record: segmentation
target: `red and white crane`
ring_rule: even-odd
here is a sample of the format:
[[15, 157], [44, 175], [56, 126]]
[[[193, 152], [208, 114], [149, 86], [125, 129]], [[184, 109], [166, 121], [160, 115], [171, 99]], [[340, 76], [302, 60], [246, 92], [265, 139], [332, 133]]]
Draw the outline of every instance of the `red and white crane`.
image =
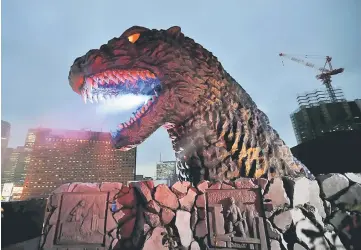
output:
[[[336, 102], [337, 100], [335, 92], [331, 84], [331, 76], [339, 74], [343, 72], [344, 68], [333, 69], [331, 62], [332, 58], [332, 57], [329, 56], [323, 57], [326, 61], [325, 62], [324, 67], [319, 67], [312, 63], [304, 61], [303, 59], [300, 59], [291, 55], [283, 53], [280, 53], [279, 56], [283, 57], [304, 65], [308, 67], [313, 68], [321, 72], [320, 74], [316, 75], [317, 79], [322, 81], [322, 82], [325, 86], [328, 92], [330, 99], [332, 102]], [[306, 58], [311, 56], [309, 56], [305, 55]], [[325, 67], [328, 66], [328, 68]]]

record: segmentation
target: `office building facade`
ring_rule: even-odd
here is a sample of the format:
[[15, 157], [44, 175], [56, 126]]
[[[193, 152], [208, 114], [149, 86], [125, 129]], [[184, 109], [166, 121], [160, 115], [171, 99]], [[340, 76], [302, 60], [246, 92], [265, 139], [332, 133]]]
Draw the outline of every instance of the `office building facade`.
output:
[[361, 100], [348, 101], [344, 98], [341, 90], [336, 89], [337, 98], [337, 102], [330, 102], [327, 94], [323, 91], [317, 91], [300, 96], [297, 97], [299, 107], [291, 116], [291, 120], [298, 144], [315, 139], [327, 133], [331, 132], [344, 131], [361, 130]]
[[177, 180], [176, 167], [176, 161], [161, 161], [157, 163], [156, 168], [156, 179], [159, 180], [169, 180], [170, 182], [170, 184], [175, 182]]
[[119, 182], [126, 183], [134, 180], [136, 168], [136, 148], [126, 152], [122, 152], [113, 148], [110, 141], [111, 138], [109, 133], [97, 132], [81, 130], [64, 130], [40, 128], [38, 129], [30, 129], [25, 143], [25, 149], [28, 153], [26, 168], [26, 177], [24, 183], [24, 188], [22, 194], [22, 199], [47, 197], [52, 191], [64, 183], [79, 182]]

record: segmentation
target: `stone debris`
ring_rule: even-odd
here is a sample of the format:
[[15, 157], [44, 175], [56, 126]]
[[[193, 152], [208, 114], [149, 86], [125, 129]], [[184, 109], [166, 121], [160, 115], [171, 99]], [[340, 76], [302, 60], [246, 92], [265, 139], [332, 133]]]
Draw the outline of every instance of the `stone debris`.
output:
[[191, 214], [190, 213], [186, 211], [178, 210], [176, 214], [176, 218], [175, 225], [178, 231], [180, 238], [181, 245], [185, 247], [189, 247], [193, 237], [192, 235], [192, 231], [190, 227], [190, 218]]
[[278, 178], [275, 178], [272, 183], [271, 183], [268, 191], [263, 198], [268, 199], [271, 201], [273, 207], [278, 207], [291, 204], [290, 203], [290, 201], [288, 197], [284, 188], [282, 179]]
[[[134, 192], [134, 188], [132, 188], [128, 190], [128, 192], [121, 196], [117, 198], [118, 203], [123, 207], [131, 208], [135, 206], [137, 203], [136, 197]], [[123, 188], [122, 191], [124, 188], [123, 186]]]
[[190, 187], [186, 195], [182, 197], [179, 201], [181, 209], [183, 209], [190, 212], [193, 207], [195, 200], [196, 194], [197, 196], [197, 191], [196, 189], [192, 187], [191, 189]]
[[166, 232], [165, 228], [161, 227], [156, 227], [150, 234], [150, 236], [145, 242], [143, 249], [150, 250], [168, 250], [169, 248], [165, 245], [163, 243], [164, 234], [166, 234]]
[[[92, 183], [88, 184], [79, 183], [65, 184], [55, 190], [49, 198], [45, 218], [48, 218], [44, 227], [43, 249], [51, 249], [53, 243], [46, 239], [45, 235], [55, 235], [58, 221], [59, 206], [63, 207], [67, 204], [61, 204], [62, 194], [74, 192], [76, 195], [89, 193], [93, 196], [108, 193], [107, 212], [105, 230], [105, 244], [111, 248], [122, 249], [171, 249], [176, 247], [180, 249], [195, 250], [202, 249], [207, 245], [209, 229], [207, 224], [206, 195], [207, 189], [225, 189], [231, 192], [240, 188], [260, 188], [263, 193], [263, 202], [265, 211], [268, 215], [265, 220], [265, 227], [268, 232], [271, 249], [285, 249], [289, 247], [296, 249], [348, 249], [361, 244], [359, 235], [361, 220], [361, 216], [354, 211], [359, 211], [361, 200], [361, 186], [359, 182], [360, 174], [349, 173], [344, 175], [338, 174], [319, 175], [316, 182], [303, 178], [276, 178], [272, 180], [240, 178], [234, 182], [229, 181], [212, 183], [201, 181], [196, 187], [192, 187], [190, 182], [177, 182], [170, 188], [162, 183], [154, 188], [154, 183], [150, 181], [132, 183], [128, 186], [118, 183], [104, 182], [100, 184]], [[225, 233], [223, 217], [219, 217], [215, 225], [221, 234]], [[226, 241], [220, 241], [216, 244], [226, 247]], [[282, 234], [290, 234], [295, 236], [287, 237]], [[136, 201], [139, 196], [142, 200]]]
[[361, 184], [357, 183], [349, 187], [347, 191], [343, 194], [334, 202], [337, 204], [358, 205], [361, 204]]
[[160, 217], [156, 214], [150, 212], [146, 212], [144, 213], [145, 217], [145, 218], [148, 224], [152, 227], [156, 227], [160, 225]]
[[283, 213], [277, 215], [273, 218], [273, 222], [276, 227], [283, 233], [287, 231], [290, 227], [293, 221], [292, 219], [292, 215], [291, 210], [287, 210], [289, 211], [281, 212]]
[[136, 188], [140, 195], [146, 203], [147, 203], [152, 200], [152, 196], [151, 191], [148, 186], [146, 182], [134, 182], [133, 184], [132, 182], [130, 186]]
[[156, 187], [155, 195], [154, 193], [155, 200], [159, 202], [160, 204], [173, 210], [176, 210], [179, 206], [178, 199], [176, 195], [165, 185], [163, 184], [161, 184]]
[[352, 182], [356, 183], [361, 184], [361, 173], [345, 173], [345, 176]]
[[166, 225], [170, 223], [173, 219], [175, 215], [175, 214], [172, 210], [167, 208], [163, 208], [161, 214], [161, 219], [164, 225]]
[[317, 177], [317, 179], [320, 184], [321, 189], [326, 199], [328, 199], [337, 194], [348, 187], [349, 185], [349, 181], [346, 176], [345, 176], [341, 174], [328, 174], [326, 175], [321, 175]]
[[271, 249], [272, 250], [281, 250], [281, 246], [279, 242], [276, 240], [271, 240], [271, 245], [270, 243]]
[[176, 194], [179, 199], [183, 198], [187, 193], [188, 188], [191, 186], [191, 183], [187, 181], [177, 181], [171, 188], [171, 189], [175, 195]]
[[205, 190], [208, 189], [209, 185], [209, 182], [205, 180], [204, 180], [200, 182], [197, 186], [198, 191], [201, 193], [205, 193]]
[[147, 205], [147, 209], [151, 212], [158, 214], [160, 211], [160, 207], [154, 200], [150, 200]]
[[201, 250], [201, 249], [197, 241], [192, 241], [191, 245], [189, 249], [190, 250]]

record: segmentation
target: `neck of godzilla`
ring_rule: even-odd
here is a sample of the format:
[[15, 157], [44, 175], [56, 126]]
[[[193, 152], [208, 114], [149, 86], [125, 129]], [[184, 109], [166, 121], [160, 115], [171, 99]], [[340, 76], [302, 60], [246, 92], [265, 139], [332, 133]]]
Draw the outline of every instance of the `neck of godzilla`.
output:
[[173, 145], [178, 163], [179, 175], [180, 180], [189, 180], [196, 184], [202, 180], [219, 181], [234, 180], [240, 177], [258, 178], [262, 177], [270, 179], [276, 176], [292, 176], [305, 175], [305, 166], [294, 158], [290, 150], [280, 138], [277, 132], [270, 126], [267, 116], [259, 110], [246, 91], [225, 72], [223, 78], [209, 78], [206, 83], [212, 94], [198, 107], [194, 107], [197, 111], [187, 120], [181, 124], [172, 126], [167, 129]]

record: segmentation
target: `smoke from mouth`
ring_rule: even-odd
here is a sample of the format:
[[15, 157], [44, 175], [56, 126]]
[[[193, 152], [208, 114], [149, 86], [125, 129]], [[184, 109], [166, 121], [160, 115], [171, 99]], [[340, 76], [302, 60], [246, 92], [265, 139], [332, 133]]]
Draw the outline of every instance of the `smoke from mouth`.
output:
[[145, 95], [126, 94], [126, 95], [117, 96], [117, 97], [106, 100], [98, 105], [97, 106], [96, 112], [102, 114], [110, 114], [119, 113], [125, 111], [130, 111], [130, 110], [134, 111], [139, 107], [143, 105], [149, 100], [149, 96]]

